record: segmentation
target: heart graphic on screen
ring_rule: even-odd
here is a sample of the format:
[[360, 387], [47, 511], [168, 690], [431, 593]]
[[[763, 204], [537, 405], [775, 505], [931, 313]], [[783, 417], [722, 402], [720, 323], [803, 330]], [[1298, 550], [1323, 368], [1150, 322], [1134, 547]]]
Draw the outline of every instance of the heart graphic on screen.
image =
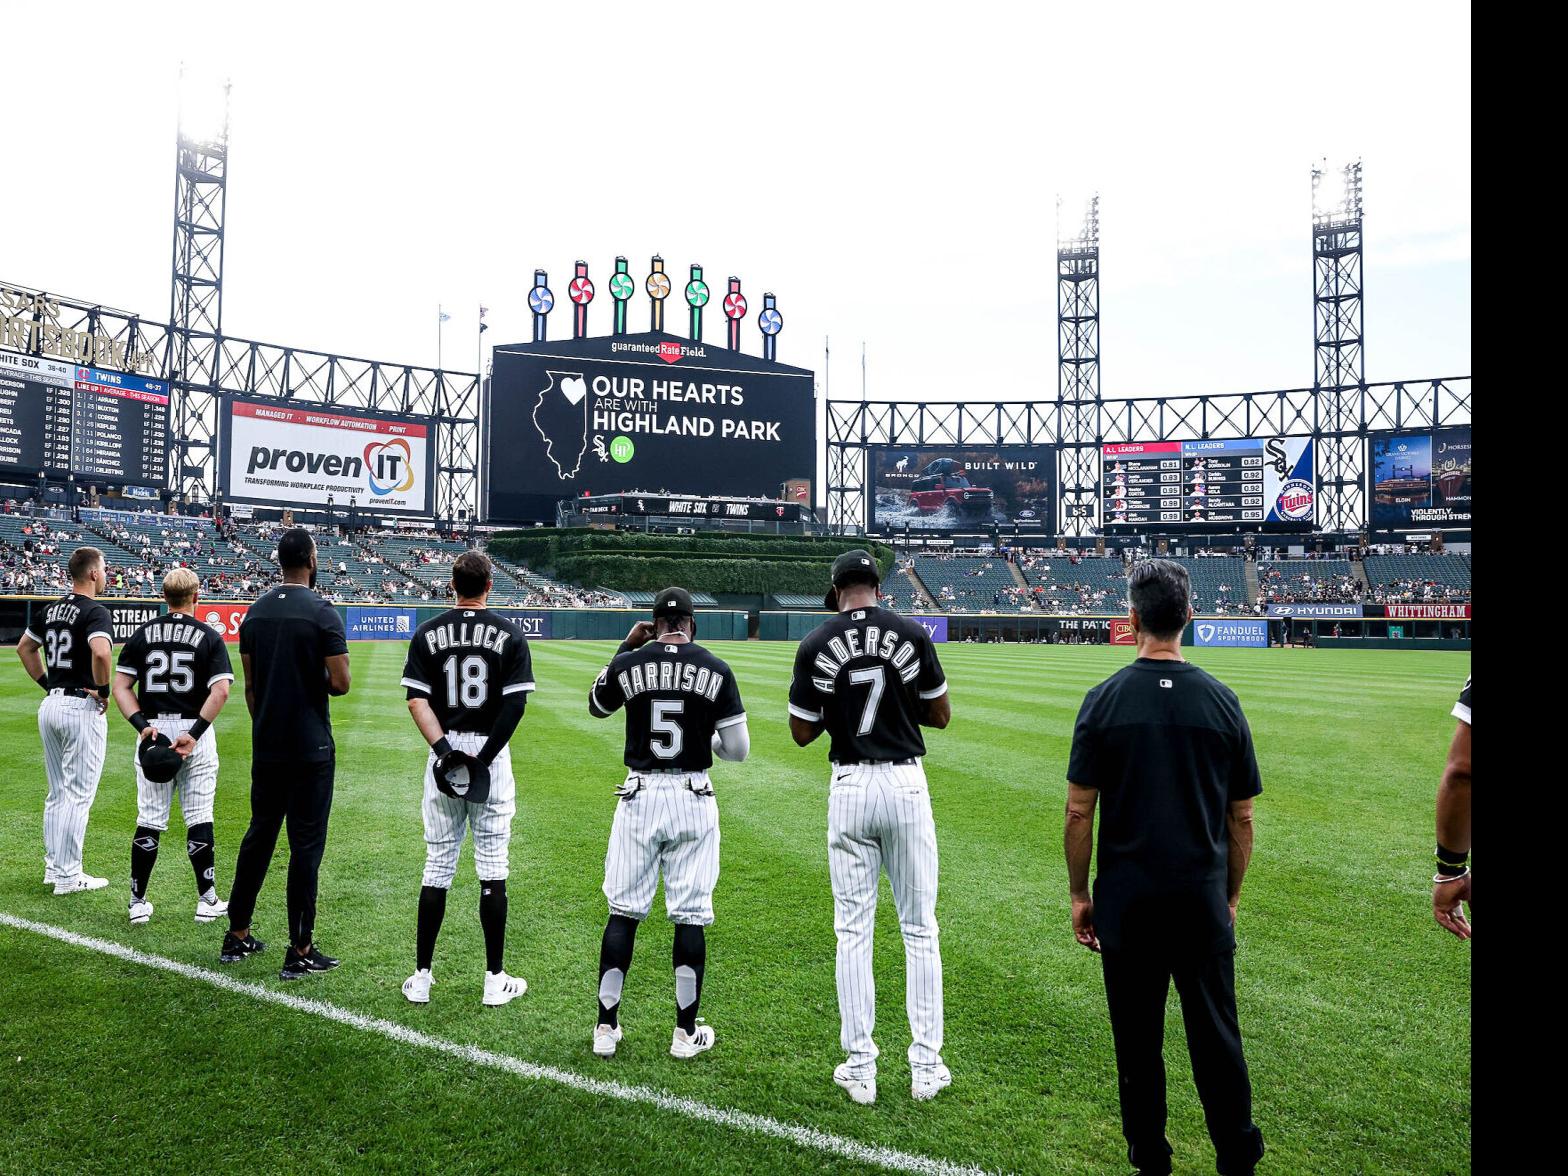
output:
[[581, 377], [568, 377], [561, 382], [561, 392], [573, 407], [582, 402], [587, 392], [586, 381]]

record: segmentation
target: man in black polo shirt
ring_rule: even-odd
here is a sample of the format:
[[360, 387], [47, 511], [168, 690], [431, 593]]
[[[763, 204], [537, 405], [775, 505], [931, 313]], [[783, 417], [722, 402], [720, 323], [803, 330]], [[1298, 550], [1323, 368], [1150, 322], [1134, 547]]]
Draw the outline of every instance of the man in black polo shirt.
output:
[[[1162, 1048], [1167, 991], [1173, 977], [1181, 1002], [1194, 1078], [1223, 1176], [1252, 1173], [1263, 1151], [1262, 1134], [1251, 1119], [1251, 1088], [1238, 1023], [1234, 989], [1235, 913], [1252, 846], [1252, 807], [1261, 785], [1248, 725], [1234, 692], [1181, 657], [1181, 635], [1192, 614], [1190, 579], [1182, 565], [1157, 559], [1137, 563], [1129, 577], [1130, 619], [1138, 641], [1138, 659], [1088, 693], [1077, 718], [1071, 753], [1065, 835], [1074, 933], [1080, 944], [1101, 954], [1117, 1063], [1122, 1124], [1134, 1168], [1159, 1176], [1171, 1172]], [[1102, 802], [1098, 871], [1091, 898], [1089, 875], [1096, 804]]]
[[230, 928], [221, 947], [220, 961], [232, 964], [262, 950], [265, 945], [250, 935], [252, 914], [282, 826], [287, 821], [290, 856], [287, 891], [290, 946], [279, 976], [288, 981], [336, 967], [339, 961], [320, 952], [313, 942], [318, 877], [333, 792], [335, 757], [328, 697], [345, 695], [350, 689], [350, 670], [343, 622], [336, 609], [313, 591], [317, 567], [315, 542], [307, 531], [295, 527], [279, 539], [277, 555], [283, 582], [251, 606], [239, 630], [246, 703], [252, 717], [252, 820], [239, 850], [229, 905]]

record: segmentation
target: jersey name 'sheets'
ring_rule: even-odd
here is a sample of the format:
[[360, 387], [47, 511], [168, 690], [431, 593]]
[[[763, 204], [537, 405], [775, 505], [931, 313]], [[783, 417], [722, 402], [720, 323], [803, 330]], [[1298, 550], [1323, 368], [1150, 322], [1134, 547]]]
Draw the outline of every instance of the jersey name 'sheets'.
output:
[[47, 685], [51, 688], [90, 689], [94, 687], [90, 638], [99, 634], [112, 640], [112, 623], [107, 609], [95, 600], [73, 593], [48, 606], [43, 615], [43, 622], [33, 634], [41, 646], [47, 674]]

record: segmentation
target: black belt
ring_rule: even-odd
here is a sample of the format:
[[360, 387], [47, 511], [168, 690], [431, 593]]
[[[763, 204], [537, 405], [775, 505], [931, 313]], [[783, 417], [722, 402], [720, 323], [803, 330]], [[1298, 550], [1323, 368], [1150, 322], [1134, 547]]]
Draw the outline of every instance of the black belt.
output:
[[97, 697], [96, 691], [90, 692], [84, 689], [75, 687], [53, 687], [49, 689], [49, 693], [62, 695], [75, 698], [82, 698]]
[[843, 767], [856, 766], [914, 766], [918, 761], [914, 758], [907, 758], [898, 760], [869, 760], [836, 762], [835, 766]]

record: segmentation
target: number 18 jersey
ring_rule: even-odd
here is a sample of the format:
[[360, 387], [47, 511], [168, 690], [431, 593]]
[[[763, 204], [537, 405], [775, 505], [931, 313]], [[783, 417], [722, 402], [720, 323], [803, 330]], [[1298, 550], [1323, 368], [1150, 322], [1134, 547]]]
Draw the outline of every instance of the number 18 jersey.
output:
[[488, 609], [454, 608], [419, 626], [412, 639], [401, 682], [410, 697], [425, 697], [445, 732], [491, 734], [504, 697], [535, 690], [529, 647], [519, 627], [506, 617]]

